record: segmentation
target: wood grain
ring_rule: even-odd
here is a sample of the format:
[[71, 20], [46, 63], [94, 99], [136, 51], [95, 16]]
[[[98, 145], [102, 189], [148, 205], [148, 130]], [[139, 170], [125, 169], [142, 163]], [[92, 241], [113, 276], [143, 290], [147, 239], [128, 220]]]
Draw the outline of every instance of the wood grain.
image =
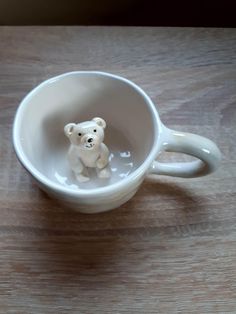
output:
[[[87, 313], [236, 313], [236, 145], [236, 29], [131, 28], [107, 27], [0, 27], [0, 257], [0, 313]], [[163, 177], [152, 177], [147, 180], [133, 199], [119, 209], [103, 214], [89, 216], [80, 214], [61, 207], [42, 193], [16, 159], [11, 142], [11, 129], [15, 111], [22, 97], [39, 82], [52, 76], [71, 70], [103, 70], [122, 75], [134, 81], [146, 90], [157, 105], [162, 119], [169, 127], [197, 133], [210, 138], [218, 144], [224, 154], [221, 168], [213, 175], [196, 179], [179, 179]], [[161, 159], [174, 160], [181, 158], [174, 154], [167, 154]]]

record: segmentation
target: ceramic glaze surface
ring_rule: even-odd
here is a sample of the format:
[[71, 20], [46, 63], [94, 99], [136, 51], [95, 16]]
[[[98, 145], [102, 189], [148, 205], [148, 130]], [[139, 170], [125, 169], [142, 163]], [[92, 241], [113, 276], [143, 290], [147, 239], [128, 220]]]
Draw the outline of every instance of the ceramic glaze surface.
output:
[[[189, 178], [207, 175], [218, 168], [221, 157], [220, 151], [212, 141], [197, 135], [170, 130], [161, 123], [157, 110], [151, 100], [142, 89], [127, 79], [112, 74], [100, 72], [84, 72], [67, 73], [44, 82], [37, 87], [24, 98], [18, 109], [14, 123], [13, 134], [13, 141], [16, 154], [23, 165], [36, 180], [41, 188], [55, 198], [84, 213], [93, 213], [105, 211], [119, 206], [130, 199], [135, 193], [147, 174], [151, 173]], [[72, 175], [65, 157], [70, 145], [63, 132], [64, 126], [73, 121], [87, 121], [99, 116], [103, 117], [108, 125], [104, 142], [110, 149], [110, 157], [111, 177], [103, 181], [95, 176], [92, 168], [90, 175], [92, 179], [88, 182], [75, 184], [75, 179]], [[160, 163], [155, 160], [162, 151], [171, 151], [189, 154], [200, 159], [195, 162], [173, 163]]]
[[91, 120], [78, 123], [71, 123], [67, 124], [64, 128], [64, 132], [70, 141], [70, 147], [67, 154], [67, 160], [74, 175], [78, 182], [86, 182], [93, 178], [94, 180], [94, 175], [90, 172], [91, 168], [96, 171], [97, 176], [101, 179], [109, 179], [111, 175], [109, 164], [109, 157], [110, 153], [107, 147], [103, 142], [104, 138], [104, 131], [106, 127], [106, 122], [102, 118], [96, 117]]
[[48, 154], [48, 162], [44, 164], [44, 168], [42, 171], [47, 174], [48, 178], [56, 183], [74, 190], [83, 189], [92, 189], [100, 187], [104, 187], [109, 184], [114, 184], [128, 177], [141, 163], [141, 157], [138, 161], [138, 156], [135, 152], [135, 149], [132, 145], [122, 133], [108, 126], [108, 134], [104, 141], [110, 149], [109, 163], [111, 172], [111, 175], [109, 179], [102, 179], [97, 177], [96, 170], [92, 168], [88, 169], [90, 180], [87, 182], [78, 182], [75, 177], [70, 168], [66, 156], [68, 148], [68, 143], [64, 143], [64, 140], [57, 148], [57, 152], [55, 155], [55, 150]]

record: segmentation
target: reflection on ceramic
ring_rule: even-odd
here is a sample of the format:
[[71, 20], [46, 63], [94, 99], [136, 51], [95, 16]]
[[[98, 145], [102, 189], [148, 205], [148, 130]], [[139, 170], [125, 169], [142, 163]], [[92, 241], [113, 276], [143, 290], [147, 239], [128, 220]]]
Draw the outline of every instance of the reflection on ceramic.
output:
[[59, 183], [64, 186], [75, 190], [82, 189], [89, 189], [106, 186], [108, 184], [112, 184], [117, 182], [128, 176], [132, 171], [134, 167], [134, 162], [128, 162], [121, 157], [123, 153], [114, 151], [110, 155], [110, 166], [111, 174], [108, 182], [107, 180], [101, 180], [97, 175], [95, 169], [89, 168], [88, 171], [90, 180], [83, 182], [78, 183], [78, 182], [66, 163], [61, 167], [57, 169], [52, 169], [51, 177], [54, 181]]
[[106, 145], [103, 143], [104, 139], [104, 130], [106, 127], [106, 122], [102, 118], [96, 117], [90, 121], [86, 121], [78, 124], [72, 123], [67, 124], [64, 128], [65, 135], [69, 138], [70, 142], [70, 147], [67, 155], [69, 164], [71, 169], [76, 177], [77, 181], [82, 182], [86, 182], [90, 180], [90, 168], [96, 169], [97, 177], [104, 179], [110, 179], [109, 158], [109, 151]]
[[[221, 157], [220, 151], [212, 141], [198, 135], [174, 131], [164, 126], [152, 101], [142, 89], [132, 82], [119, 76], [101, 72], [70, 72], [46, 81], [39, 85], [24, 98], [19, 107], [15, 118], [13, 130], [13, 140], [16, 153], [22, 164], [36, 180], [39, 186], [49, 194], [67, 205], [85, 213], [95, 213], [105, 211], [119, 206], [130, 199], [136, 192], [146, 176], [151, 174], [175, 176], [189, 178], [203, 176], [216, 170], [219, 165]], [[87, 121], [96, 116], [102, 116], [107, 123], [106, 134], [106, 144], [110, 151], [110, 158], [109, 163], [111, 174], [111, 178], [102, 180], [96, 176], [95, 168], [88, 168], [89, 182], [77, 182], [65, 157], [69, 148], [69, 143], [63, 132], [63, 127], [76, 119], [80, 121]], [[199, 159], [193, 162], [171, 163], [161, 163], [155, 160], [162, 151], [169, 151], [189, 154]]]
[[56, 183], [59, 183], [64, 186], [75, 190], [82, 189], [94, 189], [100, 187], [105, 187], [106, 185], [115, 183], [120, 181], [125, 178], [133, 171], [134, 171], [138, 163], [138, 161], [134, 153], [132, 145], [119, 131], [108, 125], [106, 131], [106, 143], [110, 149], [109, 162], [109, 166], [111, 174], [109, 179], [100, 179], [97, 175], [96, 169], [90, 168], [87, 169], [90, 180], [85, 182], [79, 182], [71, 171], [69, 164], [65, 157], [68, 150], [68, 144], [63, 141], [61, 145], [62, 146], [58, 146], [58, 151], [55, 159], [55, 155], [52, 150], [50, 154], [51, 158], [49, 158], [47, 163], [44, 164], [43, 172], [47, 174], [50, 179]]

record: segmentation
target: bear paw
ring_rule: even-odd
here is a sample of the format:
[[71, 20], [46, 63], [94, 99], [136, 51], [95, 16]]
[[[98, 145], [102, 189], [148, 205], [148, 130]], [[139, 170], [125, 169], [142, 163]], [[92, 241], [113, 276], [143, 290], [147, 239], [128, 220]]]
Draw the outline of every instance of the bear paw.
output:
[[80, 182], [86, 182], [90, 180], [90, 178], [81, 174], [77, 174], [79, 175], [76, 175], [76, 179]]
[[101, 159], [99, 159], [96, 164], [97, 168], [101, 169], [105, 167], [107, 164], [107, 162]]
[[110, 178], [111, 174], [109, 169], [105, 168], [106, 169], [102, 169], [100, 172], [99, 170], [98, 177], [101, 178], [106, 179]]

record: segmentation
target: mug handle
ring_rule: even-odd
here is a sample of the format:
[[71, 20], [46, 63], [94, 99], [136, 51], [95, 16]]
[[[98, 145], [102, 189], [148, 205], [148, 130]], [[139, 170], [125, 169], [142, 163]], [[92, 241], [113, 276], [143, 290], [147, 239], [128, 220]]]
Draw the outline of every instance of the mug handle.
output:
[[214, 142], [204, 137], [195, 134], [176, 131], [170, 129], [164, 126], [164, 130], [162, 140], [162, 151], [182, 153], [190, 155], [195, 157], [200, 160], [189, 162], [163, 163], [162, 162], [154, 161], [151, 166], [149, 174], [153, 174], [164, 175], [187, 178], [193, 178], [203, 176], [209, 174], [214, 171], [218, 168], [221, 160], [221, 153], [219, 149]]

